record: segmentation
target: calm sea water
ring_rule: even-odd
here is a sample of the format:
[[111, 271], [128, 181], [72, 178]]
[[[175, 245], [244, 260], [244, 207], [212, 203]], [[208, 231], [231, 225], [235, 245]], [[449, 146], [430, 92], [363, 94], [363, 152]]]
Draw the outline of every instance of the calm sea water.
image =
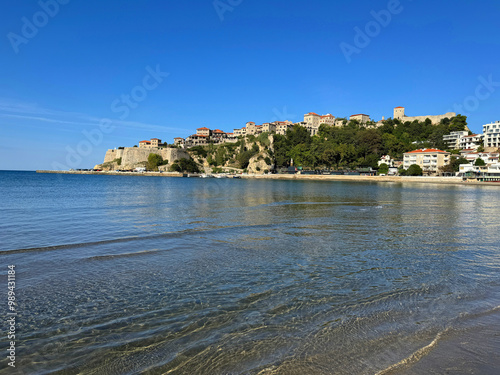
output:
[[28, 172], [0, 172], [0, 207], [2, 311], [7, 311], [7, 264], [16, 265], [17, 299], [16, 372], [9, 368], [3, 355], [0, 373], [127, 374], [356, 374], [498, 373], [500, 366], [500, 248], [499, 225], [500, 189], [496, 187], [454, 186], [419, 184], [278, 181], [35, 174]]

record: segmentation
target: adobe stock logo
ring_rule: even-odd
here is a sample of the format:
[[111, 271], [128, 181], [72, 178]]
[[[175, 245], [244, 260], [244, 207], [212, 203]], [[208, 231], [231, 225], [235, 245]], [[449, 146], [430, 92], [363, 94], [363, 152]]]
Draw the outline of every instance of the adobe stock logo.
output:
[[21, 35], [11, 32], [6, 35], [15, 53], [19, 54], [19, 46], [23, 44], [28, 44], [29, 40], [33, 39], [38, 34], [39, 30], [47, 25], [50, 19], [55, 17], [60, 12], [60, 5], [67, 5], [71, 0], [48, 0], [44, 1], [40, 0], [38, 4], [41, 9], [33, 14], [31, 18], [23, 17], [21, 19], [22, 23], [21, 30]]
[[477, 111], [480, 107], [481, 103], [489, 99], [497, 90], [500, 86], [500, 81], [494, 81], [492, 73], [486, 78], [483, 76], [479, 76], [478, 79], [479, 82], [474, 91], [474, 95], [470, 95], [465, 98], [461, 103], [454, 103], [453, 107], [453, 111], [460, 114], [468, 116], [473, 112]]
[[387, 9], [384, 9], [378, 12], [373, 9], [370, 13], [373, 19], [367, 22], [363, 29], [357, 26], [354, 28], [355, 34], [353, 42], [354, 45], [345, 42], [341, 42], [339, 46], [348, 64], [352, 61], [352, 55], [361, 53], [364, 48], [368, 47], [373, 39], [380, 35], [380, 34], [384, 28], [388, 27], [392, 20], [394, 15], [400, 14], [404, 9], [399, 0], [388, 0]]
[[236, 7], [240, 5], [243, 1], [244, 0], [214, 0], [213, 3], [214, 8], [219, 17], [220, 21], [224, 21], [224, 14], [229, 11], [229, 12], [233, 12]]

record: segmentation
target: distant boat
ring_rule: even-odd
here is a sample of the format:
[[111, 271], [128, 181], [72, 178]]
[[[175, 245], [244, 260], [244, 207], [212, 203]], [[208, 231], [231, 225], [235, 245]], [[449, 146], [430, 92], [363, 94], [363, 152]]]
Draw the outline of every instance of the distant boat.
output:
[[213, 175], [209, 174], [204, 174], [206, 173], [202, 174], [199, 176], [202, 178], [213, 178]]
[[224, 174], [217, 174], [213, 177], [218, 178], [226, 178], [228, 177]]
[[234, 175], [233, 178], [237, 179], [241, 179], [241, 176], [239, 175]]

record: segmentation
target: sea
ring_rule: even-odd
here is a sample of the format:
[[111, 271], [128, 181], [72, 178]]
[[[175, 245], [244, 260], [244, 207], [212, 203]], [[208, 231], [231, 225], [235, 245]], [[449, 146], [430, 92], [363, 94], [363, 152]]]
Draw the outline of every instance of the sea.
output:
[[[300, 374], [498, 374], [500, 370], [500, 188], [495, 186], [473, 186], [412, 183], [389, 183], [186, 178], [45, 174], [5, 171], [0, 172], [0, 309], [4, 326], [1, 341], [0, 374]], [[8, 271], [14, 269], [15, 288], [8, 289]], [[14, 291], [15, 305], [8, 305], [10, 291]], [[10, 364], [13, 344], [15, 367]], [[7, 332], [15, 332], [15, 339], [8, 339]]]

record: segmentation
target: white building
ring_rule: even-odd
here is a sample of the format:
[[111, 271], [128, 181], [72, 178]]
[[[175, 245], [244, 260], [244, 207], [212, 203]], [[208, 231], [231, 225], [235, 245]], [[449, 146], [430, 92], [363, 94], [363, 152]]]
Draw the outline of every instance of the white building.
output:
[[473, 135], [467, 135], [460, 138], [459, 143], [459, 149], [464, 150], [476, 150], [479, 148], [480, 144], [483, 144], [483, 140], [484, 136], [483, 134], [475, 134]]
[[484, 125], [483, 124], [484, 144], [485, 149], [498, 148], [500, 147], [500, 121], [496, 121], [496, 122]]
[[393, 167], [394, 165], [394, 161], [389, 155], [385, 155], [381, 157], [381, 158], [378, 162], [378, 166], [382, 165], [380, 164], [385, 164], [389, 166], [389, 167]]
[[497, 164], [499, 160], [499, 156], [500, 154], [496, 152], [491, 153], [489, 152], [480, 152], [482, 153], [465, 151], [461, 152], [461, 156], [465, 158], [469, 163], [474, 164], [476, 160], [480, 158], [481, 159], [487, 164], [485, 165], [490, 165]]
[[447, 145], [450, 149], [459, 149], [460, 145], [460, 139], [468, 135], [468, 131], [455, 131], [443, 136], [443, 140]]

